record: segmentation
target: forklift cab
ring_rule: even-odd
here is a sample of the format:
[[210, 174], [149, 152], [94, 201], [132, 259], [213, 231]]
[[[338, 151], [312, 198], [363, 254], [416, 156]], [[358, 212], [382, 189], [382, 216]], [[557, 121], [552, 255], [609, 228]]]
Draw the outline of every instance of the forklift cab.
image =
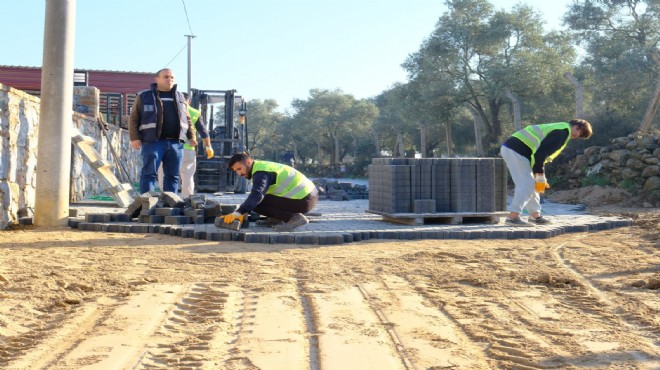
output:
[[223, 193], [227, 192], [246, 193], [247, 180], [237, 175], [226, 167], [232, 155], [245, 151], [247, 147], [247, 115], [246, 102], [241, 95], [236, 94], [236, 90], [205, 90], [191, 89], [191, 107], [200, 110], [200, 115], [208, 127], [212, 147], [215, 153], [213, 158], [207, 159], [201, 140], [196, 148], [197, 158], [197, 169], [195, 175], [195, 193]]

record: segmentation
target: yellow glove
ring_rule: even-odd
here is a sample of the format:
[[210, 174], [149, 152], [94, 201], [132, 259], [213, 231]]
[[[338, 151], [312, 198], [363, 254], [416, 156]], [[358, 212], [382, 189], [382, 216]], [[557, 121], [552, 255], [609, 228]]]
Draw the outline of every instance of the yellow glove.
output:
[[207, 155], [207, 159], [210, 159], [214, 157], [214, 151], [212, 147], [208, 146], [209, 147], [205, 147], [206, 155]]
[[236, 220], [238, 220], [242, 223], [244, 222], [245, 216], [237, 212], [233, 212], [233, 213], [223, 216], [224, 223], [229, 224], [230, 224]]
[[536, 174], [535, 179], [535, 191], [541, 194], [543, 194], [544, 193], [546, 189], [550, 188], [550, 187], [544, 174]]

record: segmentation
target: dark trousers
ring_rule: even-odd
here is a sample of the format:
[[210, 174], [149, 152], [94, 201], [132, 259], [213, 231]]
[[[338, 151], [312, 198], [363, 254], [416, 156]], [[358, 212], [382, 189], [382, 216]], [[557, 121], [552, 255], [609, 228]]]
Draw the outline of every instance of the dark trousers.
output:
[[288, 222], [295, 213], [306, 213], [313, 209], [316, 205], [318, 200], [318, 194], [315, 190], [314, 192], [299, 200], [280, 197], [267, 194], [253, 211], [264, 216], [275, 218], [283, 221]]
[[140, 178], [140, 193], [142, 194], [154, 190], [157, 179], [157, 171], [162, 161], [164, 174], [162, 191], [172, 192], [177, 193], [180, 182], [180, 171], [183, 154], [183, 144], [177, 139], [160, 139], [152, 142], [143, 142], [141, 150], [142, 158], [142, 168]]

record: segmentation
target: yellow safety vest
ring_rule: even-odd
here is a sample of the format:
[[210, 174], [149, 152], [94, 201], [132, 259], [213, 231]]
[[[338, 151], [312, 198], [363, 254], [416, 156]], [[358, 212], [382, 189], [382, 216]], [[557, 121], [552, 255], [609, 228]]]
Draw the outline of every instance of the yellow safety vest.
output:
[[[200, 111], [189, 106], [188, 107], [188, 112], [191, 118], [191, 125], [194, 127], [198, 120], [201, 114], [201, 112]], [[193, 150], [195, 150], [195, 147], [194, 147], [188, 143], [184, 143], [184, 149]]]
[[532, 169], [534, 167], [535, 161], [535, 155], [542, 141], [550, 132], [563, 129], [568, 130], [568, 136], [562, 147], [546, 158], [545, 163], [549, 163], [557, 157], [566, 146], [571, 138], [571, 128], [569, 123], [565, 122], [560, 122], [558, 123], [553, 123], [537, 125], [531, 125], [514, 133], [512, 136], [519, 139], [531, 149], [532, 153], [530, 160]]
[[276, 181], [268, 187], [266, 194], [292, 199], [301, 199], [311, 193], [315, 188], [314, 184], [300, 172], [289, 166], [274, 162], [260, 161], [254, 161], [252, 169], [252, 175], [260, 171], [276, 173]]

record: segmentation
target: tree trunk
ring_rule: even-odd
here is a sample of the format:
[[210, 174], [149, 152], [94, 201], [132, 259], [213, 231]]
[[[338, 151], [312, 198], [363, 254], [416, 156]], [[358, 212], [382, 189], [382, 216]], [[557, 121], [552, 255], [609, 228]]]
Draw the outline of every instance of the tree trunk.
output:
[[[651, 126], [657, 110], [660, 105], [660, 74], [656, 83], [655, 95], [651, 99], [646, 111], [639, 130], [643, 132], [650, 131]], [[660, 67], [660, 53], [655, 49], [652, 58], [656, 65]]]
[[522, 129], [521, 124], [521, 117], [520, 102], [518, 97], [512, 93], [510, 89], [508, 87], [505, 91], [506, 96], [511, 100], [513, 108], [514, 127], [515, 131], [518, 131]]
[[420, 124], [420, 143], [421, 157], [423, 158], [427, 158], [426, 137], [426, 127], [424, 124]]
[[372, 137], [374, 141], [375, 155], [374, 157], [380, 157], [382, 149], [380, 145], [380, 141], [378, 135], [378, 134], [375, 129], [372, 129]]
[[584, 88], [581, 82], [571, 74], [567, 72], [563, 75], [574, 85], [576, 92], [575, 99], [576, 97], [576, 118], [584, 118], [583, 102], [584, 100]]
[[340, 163], [340, 148], [338, 135], [332, 135], [333, 143], [333, 149], [332, 164], [336, 165]]
[[478, 111], [474, 107], [469, 104], [465, 104], [471, 113], [473, 117], [473, 121], [475, 136], [475, 145], [478, 157], [483, 157], [483, 147], [481, 129], [482, 124], [480, 116]]
[[448, 122], [446, 125], [446, 141], [448, 157], [452, 157], [452, 152], [453, 148], [451, 134], [451, 124]]
[[[403, 142], [402, 132], [398, 132], [397, 135], [397, 139], [395, 147], [397, 149], [394, 151], [398, 151], [398, 155], [399, 158], [404, 158], [405, 156], [405, 152]], [[392, 153], [395, 155], [397, 154], [397, 153]]]
[[489, 148], [491, 144], [496, 143], [499, 139], [501, 135], [501, 122], [499, 118], [499, 113], [501, 108], [502, 102], [498, 99], [489, 100], [490, 116], [491, 114], [490, 126], [483, 121], [486, 132], [483, 136], [482, 143], [484, 148]]

